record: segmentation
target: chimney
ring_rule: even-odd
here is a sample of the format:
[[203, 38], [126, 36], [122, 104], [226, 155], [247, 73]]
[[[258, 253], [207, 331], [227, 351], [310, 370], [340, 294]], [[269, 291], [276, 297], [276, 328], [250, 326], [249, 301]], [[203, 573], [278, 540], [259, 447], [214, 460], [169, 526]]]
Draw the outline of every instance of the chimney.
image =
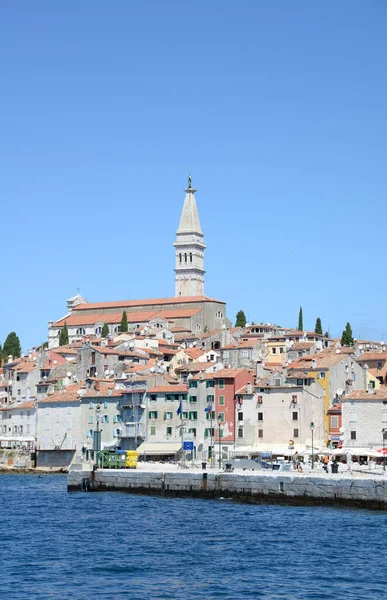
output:
[[247, 394], [252, 394], [252, 384], [253, 383], [249, 382], [247, 384]]
[[312, 368], [315, 369], [317, 364], [315, 359], [313, 359], [312, 362]]

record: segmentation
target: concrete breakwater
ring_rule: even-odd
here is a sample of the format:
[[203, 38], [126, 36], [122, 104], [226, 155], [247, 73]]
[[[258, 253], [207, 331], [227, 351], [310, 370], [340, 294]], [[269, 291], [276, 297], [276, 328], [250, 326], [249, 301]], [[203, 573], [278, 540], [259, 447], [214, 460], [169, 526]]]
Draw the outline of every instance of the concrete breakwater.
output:
[[339, 505], [382, 510], [387, 510], [387, 479], [380, 477], [332, 475], [321, 476], [284, 473], [279, 474], [207, 472], [177, 471], [169, 472], [153, 471], [105, 470], [94, 471], [70, 470], [68, 477], [68, 491], [116, 491], [141, 494], [156, 494], [166, 496], [184, 496], [213, 499], [224, 498], [253, 503], [275, 503], [301, 505]]

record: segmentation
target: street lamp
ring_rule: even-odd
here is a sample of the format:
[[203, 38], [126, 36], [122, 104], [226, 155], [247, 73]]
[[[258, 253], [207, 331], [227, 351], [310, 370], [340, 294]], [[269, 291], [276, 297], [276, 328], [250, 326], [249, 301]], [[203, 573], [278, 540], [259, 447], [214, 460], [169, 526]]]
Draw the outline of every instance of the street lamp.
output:
[[385, 433], [387, 430], [386, 428], [384, 428], [382, 429], [383, 443], [383, 471], [387, 470], [386, 469], [386, 462], [385, 445]]
[[99, 452], [101, 445], [101, 433], [99, 429], [99, 426], [101, 414], [101, 406], [98, 404], [96, 407], [95, 413], [96, 417], [96, 429], [94, 437], [94, 449], [96, 453], [95, 463], [97, 468], [98, 468], [98, 458]]
[[218, 420], [218, 435], [219, 453], [219, 469], [221, 469], [221, 431], [222, 419], [219, 415]]
[[314, 429], [315, 425], [314, 422], [311, 422], [310, 425], [312, 440], [312, 467], [311, 465], [312, 471], [314, 468]]

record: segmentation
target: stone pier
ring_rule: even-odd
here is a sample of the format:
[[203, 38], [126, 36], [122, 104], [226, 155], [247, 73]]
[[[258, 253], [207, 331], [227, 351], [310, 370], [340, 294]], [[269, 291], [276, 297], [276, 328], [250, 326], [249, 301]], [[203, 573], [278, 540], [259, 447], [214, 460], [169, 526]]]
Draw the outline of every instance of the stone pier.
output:
[[68, 476], [68, 491], [116, 491], [141, 494], [155, 494], [167, 496], [182, 496], [215, 499], [221, 497], [251, 503], [275, 503], [301, 505], [336, 505], [383, 510], [387, 509], [387, 480], [383, 477], [372, 477], [365, 475], [313, 475], [285, 473], [262, 473], [195, 471], [127, 470], [104, 469], [95, 471], [71, 469]]

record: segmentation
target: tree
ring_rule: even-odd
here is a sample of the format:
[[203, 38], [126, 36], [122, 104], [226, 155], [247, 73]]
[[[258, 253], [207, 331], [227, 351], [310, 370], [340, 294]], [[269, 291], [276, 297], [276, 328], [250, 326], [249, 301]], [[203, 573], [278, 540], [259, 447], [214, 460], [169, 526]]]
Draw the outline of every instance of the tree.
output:
[[21, 355], [21, 350], [20, 341], [18, 337], [15, 332], [8, 333], [8, 335], [4, 343], [3, 350], [3, 355], [6, 360], [10, 354], [14, 358], [19, 358]]
[[303, 331], [303, 313], [302, 308], [301, 306], [299, 311], [298, 326], [298, 331]]
[[342, 334], [341, 343], [342, 346], [354, 346], [354, 340], [353, 338], [351, 326], [349, 322], [347, 322], [346, 327]]
[[320, 317], [319, 316], [316, 320], [315, 331], [315, 333], [322, 335], [323, 334], [322, 325]]
[[239, 310], [239, 311], [236, 316], [236, 320], [235, 327], [245, 327], [246, 323], [246, 318], [245, 314], [243, 310]]
[[123, 332], [128, 332], [128, 324], [127, 315], [126, 311], [123, 311], [122, 317], [120, 325], [120, 331]]
[[69, 337], [67, 325], [66, 320], [63, 327], [63, 328], [60, 333], [59, 340], [59, 346], [63, 346], [69, 344]]
[[330, 334], [329, 331], [326, 331], [324, 335], [324, 337], [329, 338], [330, 338]]
[[105, 338], [109, 335], [109, 328], [107, 324], [108, 323], [104, 323], [102, 328], [101, 335], [104, 339]]

